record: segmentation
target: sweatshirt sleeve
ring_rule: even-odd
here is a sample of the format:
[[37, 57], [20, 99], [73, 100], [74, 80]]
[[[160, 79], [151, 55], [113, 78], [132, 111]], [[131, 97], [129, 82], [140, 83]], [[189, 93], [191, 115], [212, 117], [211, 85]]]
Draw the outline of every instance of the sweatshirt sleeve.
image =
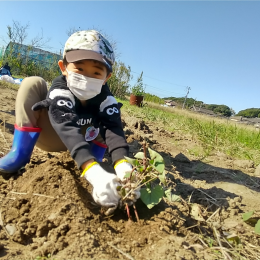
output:
[[118, 160], [123, 158], [129, 155], [129, 147], [126, 141], [122, 125], [120, 109], [122, 104], [117, 102], [116, 100], [110, 92], [107, 85], [106, 85], [102, 101], [99, 108], [100, 128], [101, 133], [108, 147], [108, 151], [111, 155], [113, 163]]
[[83, 163], [91, 159], [95, 159], [90, 150], [90, 145], [85, 140], [81, 132], [81, 128], [77, 123], [78, 117], [75, 106], [75, 100], [74, 96], [67, 87], [65, 77], [64, 79], [62, 75], [54, 80], [51, 88], [48, 93], [47, 98], [51, 99], [51, 104], [48, 111], [49, 115], [50, 122], [62, 141], [69, 151], [72, 157], [76, 162], [79, 169]]

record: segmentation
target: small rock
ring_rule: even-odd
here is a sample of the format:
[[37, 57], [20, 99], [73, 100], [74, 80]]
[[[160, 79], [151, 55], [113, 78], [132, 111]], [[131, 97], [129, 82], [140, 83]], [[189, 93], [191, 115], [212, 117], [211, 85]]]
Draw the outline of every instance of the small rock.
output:
[[250, 160], [234, 160], [234, 166], [236, 166], [244, 169], [253, 168], [254, 166], [254, 162]]
[[54, 220], [57, 216], [59, 214], [55, 213], [51, 213], [48, 218], [50, 220]]
[[213, 222], [212, 225], [217, 229], [221, 228], [221, 224], [218, 222]]
[[14, 235], [14, 234], [16, 231], [16, 229], [15, 225], [9, 224], [8, 223], [5, 227], [9, 235], [12, 235], [10, 236]]
[[256, 176], [260, 177], [260, 163], [256, 168], [254, 173], [254, 177], [255, 176], [258, 177]]
[[240, 224], [240, 223], [234, 220], [230, 219], [228, 219], [224, 220], [224, 222], [222, 228], [224, 231], [223, 227], [224, 228], [227, 230], [234, 228]]

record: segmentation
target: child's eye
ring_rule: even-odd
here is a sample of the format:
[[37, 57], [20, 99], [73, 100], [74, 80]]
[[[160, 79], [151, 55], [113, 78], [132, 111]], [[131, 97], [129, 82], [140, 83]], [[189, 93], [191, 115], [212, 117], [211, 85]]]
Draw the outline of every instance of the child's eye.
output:
[[83, 71], [83, 69], [81, 68], [80, 68], [77, 67], [73, 69], [76, 71]]

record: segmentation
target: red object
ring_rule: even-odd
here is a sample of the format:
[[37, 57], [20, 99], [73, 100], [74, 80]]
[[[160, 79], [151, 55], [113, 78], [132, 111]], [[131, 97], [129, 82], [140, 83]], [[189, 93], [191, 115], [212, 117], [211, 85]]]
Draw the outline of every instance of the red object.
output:
[[132, 94], [130, 96], [130, 105], [138, 105], [136, 106], [140, 107], [143, 101], [144, 97], [142, 96], [136, 96]]
[[90, 141], [97, 145], [103, 148], [107, 148], [107, 145], [99, 142], [95, 140]]
[[95, 130], [91, 130], [93, 131], [90, 131], [89, 136], [92, 137], [95, 135]]
[[15, 129], [20, 130], [18, 131], [33, 132], [41, 132], [42, 129], [41, 128], [27, 127], [19, 127], [19, 126], [15, 124]]

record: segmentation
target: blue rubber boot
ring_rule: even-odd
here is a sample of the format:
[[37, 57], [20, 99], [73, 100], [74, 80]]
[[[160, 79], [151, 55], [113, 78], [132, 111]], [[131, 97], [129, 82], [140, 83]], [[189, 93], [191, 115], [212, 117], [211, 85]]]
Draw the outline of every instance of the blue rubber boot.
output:
[[13, 143], [12, 147], [9, 153], [0, 159], [0, 174], [12, 174], [17, 172], [20, 168], [24, 166], [30, 161], [31, 155], [37, 140], [41, 131], [41, 128], [25, 127], [19, 127], [15, 124], [15, 129]]
[[96, 141], [97, 140], [92, 140], [90, 143], [89, 141], [90, 145], [92, 154], [93, 154], [98, 162], [102, 162], [102, 161], [104, 157], [105, 152], [107, 148], [107, 145], [104, 144]]

